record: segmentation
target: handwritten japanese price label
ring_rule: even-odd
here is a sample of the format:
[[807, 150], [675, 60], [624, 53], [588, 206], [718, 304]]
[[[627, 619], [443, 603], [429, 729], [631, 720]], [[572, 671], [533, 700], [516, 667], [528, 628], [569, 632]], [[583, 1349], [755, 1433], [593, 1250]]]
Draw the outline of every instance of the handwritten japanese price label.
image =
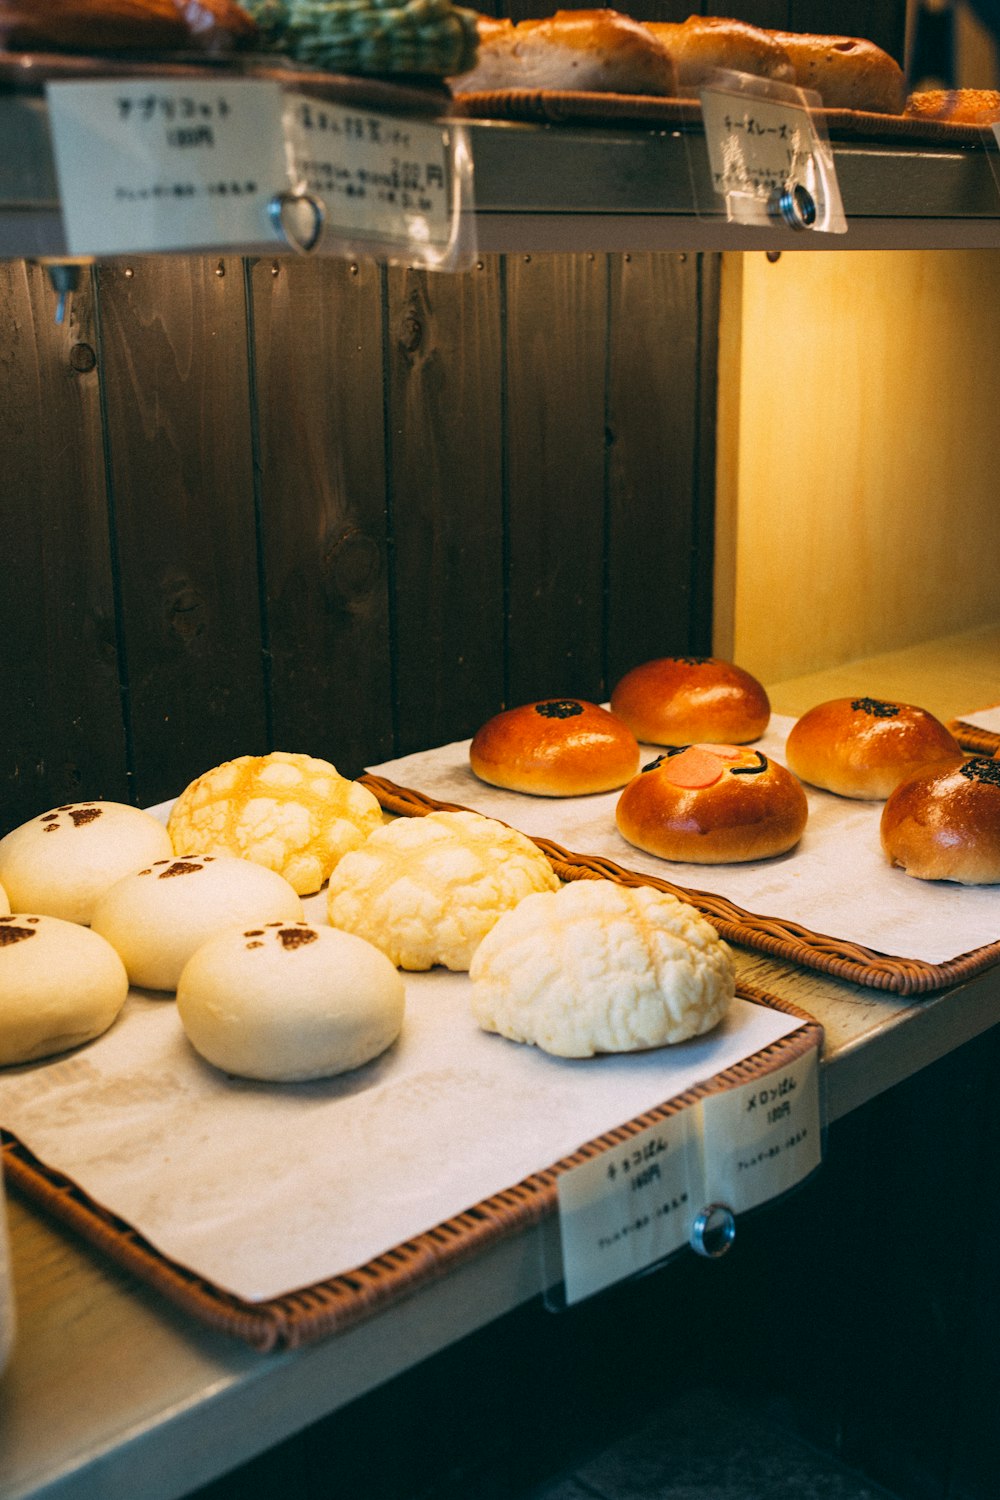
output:
[[697, 1171], [698, 1139], [687, 1109], [677, 1113], [557, 1178], [560, 1233], [567, 1304], [573, 1303], [656, 1263], [688, 1242], [692, 1219], [700, 1204], [694, 1204], [691, 1184]]
[[250, 80], [125, 80], [90, 82], [52, 82], [47, 87], [50, 122], [68, 250], [73, 254], [85, 255], [242, 245], [274, 240], [266, 206], [273, 195], [289, 185], [282, 125], [282, 92], [276, 84]]
[[704, 1202], [722, 1202], [737, 1215], [782, 1194], [808, 1176], [821, 1163], [818, 1048], [811, 1048], [803, 1057], [755, 1082], [704, 1097], [701, 1103], [703, 1146]]
[[424, 121], [388, 116], [294, 95], [286, 112], [286, 128], [298, 182], [326, 205], [328, 232], [334, 239], [423, 250], [448, 247], [454, 235], [455, 136], [449, 128]]
[[844, 233], [847, 229], [832, 152], [826, 139], [817, 130], [808, 107], [793, 98], [803, 92], [786, 87], [780, 90], [792, 98], [771, 97], [780, 86], [748, 81], [739, 88], [711, 85], [700, 90], [712, 185], [715, 195], [724, 200], [727, 217], [739, 223], [769, 225], [782, 216], [776, 206], [784, 195], [804, 190], [812, 209], [809, 218], [793, 227], [811, 227], [814, 231]]

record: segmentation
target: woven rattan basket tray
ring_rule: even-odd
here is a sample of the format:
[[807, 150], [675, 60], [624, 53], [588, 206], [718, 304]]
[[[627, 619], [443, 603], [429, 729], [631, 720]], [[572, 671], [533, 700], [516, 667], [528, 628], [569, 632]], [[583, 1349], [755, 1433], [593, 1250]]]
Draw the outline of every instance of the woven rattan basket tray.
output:
[[822, 1027], [803, 1011], [755, 987], [741, 984], [737, 991], [742, 998], [802, 1020], [802, 1024], [786, 1036], [663, 1104], [582, 1145], [577, 1151], [349, 1272], [262, 1302], [243, 1301], [163, 1255], [127, 1222], [95, 1202], [55, 1165], [38, 1160], [11, 1132], [2, 1132], [4, 1177], [10, 1186], [108, 1258], [202, 1324], [238, 1338], [260, 1351], [303, 1345], [336, 1333], [382, 1310], [500, 1240], [537, 1224], [556, 1209], [558, 1175], [712, 1093], [750, 1082], [791, 1063], [822, 1043]]
[[[533, 841], [547, 855], [562, 880], [609, 878], [625, 885], [647, 885], [680, 897], [700, 910], [727, 941], [862, 985], [906, 996], [918, 996], [965, 980], [1000, 962], [1000, 939], [941, 963], [881, 954], [860, 944], [819, 933], [789, 920], [750, 913], [726, 898], [713, 893], [678, 885], [657, 877], [628, 870], [607, 858], [569, 851], [555, 843], [532, 835]], [[456, 809], [460, 804], [439, 801], [369, 773], [359, 779], [373, 791], [386, 811], [416, 817], [435, 810]]]
[[[1000, 751], [1000, 733], [971, 724], [961, 719], [950, 720], [947, 727], [964, 749], [976, 754], [997, 755]], [[1000, 704], [992, 706], [1000, 711]]]

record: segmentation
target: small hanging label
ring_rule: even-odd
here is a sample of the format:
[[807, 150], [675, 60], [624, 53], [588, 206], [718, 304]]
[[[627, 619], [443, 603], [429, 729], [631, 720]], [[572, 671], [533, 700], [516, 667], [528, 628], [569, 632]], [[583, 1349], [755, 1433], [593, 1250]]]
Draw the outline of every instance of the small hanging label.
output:
[[700, 1101], [703, 1141], [703, 1202], [722, 1202], [736, 1215], [777, 1197], [805, 1179], [820, 1165], [822, 1152], [819, 1099], [819, 1048], [812, 1048], [798, 1060], [756, 1081], [708, 1095]]
[[730, 221], [772, 227], [776, 222], [813, 232], [846, 233], [847, 229], [830, 142], [812, 112], [822, 104], [818, 94], [737, 73], [717, 72], [700, 94], [713, 191]]
[[692, 1183], [697, 1177], [698, 1141], [689, 1110], [684, 1109], [557, 1178], [559, 1220], [566, 1302], [573, 1303], [655, 1264], [688, 1242], [693, 1217], [700, 1205], [692, 1202]]
[[227, 247], [268, 243], [276, 238], [267, 209], [272, 196], [289, 186], [282, 122], [282, 92], [276, 84], [261, 81], [214, 78], [177, 80], [158, 78], [88, 82], [51, 82], [46, 90], [67, 246], [73, 256]]
[[460, 145], [464, 149], [464, 132], [459, 128], [377, 113], [295, 95], [287, 101], [285, 123], [296, 180], [302, 189], [324, 202], [327, 224], [324, 239], [343, 246], [380, 251], [397, 248], [410, 260], [440, 265], [454, 248], [462, 204], [461, 186], [468, 176], [456, 159]]

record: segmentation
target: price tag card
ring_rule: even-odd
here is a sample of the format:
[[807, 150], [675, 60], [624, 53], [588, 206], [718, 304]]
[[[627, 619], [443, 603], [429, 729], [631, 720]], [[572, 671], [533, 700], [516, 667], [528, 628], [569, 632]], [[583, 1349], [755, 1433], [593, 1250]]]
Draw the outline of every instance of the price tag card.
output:
[[699, 1204], [693, 1201], [692, 1185], [697, 1179], [699, 1137], [689, 1109], [684, 1109], [557, 1178], [559, 1224], [566, 1298], [569, 1305], [652, 1265], [687, 1243]]
[[717, 72], [700, 93], [712, 186], [730, 221], [767, 226], [783, 221], [798, 229], [811, 228], [814, 232], [845, 233], [847, 229], [830, 143], [811, 112], [810, 101], [821, 104], [820, 95], [740, 74]]
[[213, 78], [177, 80], [155, 79], [48, 83], [49, 116], [68, 250], [76, 256], [247, 245], [275, 239], [266, 207], [273, 195], [289, 186], [282, 126], [282, 92], [276, 84], [252, 80]]
[[349, 247], [401, 250], [408, 261], [439, 265], [452, 261], [457, 239], [471, 233], [471, 213], [460, 229], [463, 208], [470, 208], [471, 162], [462, 128], [378, 113], [293, 95], [286, 106], [286, 127], [298, 186], [323, 202], [326, 212], [326, 237]]
[[820, 1165], [822, 1152], [819, 1098], [819, 1048], [812, 1048], [801, 1058], [759, 1080], [704, 1097], [700, 1104], [702, 1126], [703, 1202], [722, 1202], [737, 1215], [784, 1193], [803, 1180]]

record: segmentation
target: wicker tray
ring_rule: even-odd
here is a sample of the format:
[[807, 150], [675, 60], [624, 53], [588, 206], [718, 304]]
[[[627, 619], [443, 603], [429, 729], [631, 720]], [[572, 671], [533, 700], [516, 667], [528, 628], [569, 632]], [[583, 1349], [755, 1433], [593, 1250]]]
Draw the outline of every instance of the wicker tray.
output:
[[376, 1313], [502, 1239], [540, 1222], [556, 1210], [558, 1176], [710, 1094], [760, 1078], [822, 1045], [823, 1028], [804, 1011], [751, 985], [738, 985], [741, 998], [802, 1020], [796, 1030], [698, 1085], [581, 1146], [577, 1151], [349, 1272], [264, 1302], [249, 1302], [236, 1297], [162, 1254], [128, 1223], [93, 1200], [57, 1168], [36, 1158], [11, 1132], [1, 1131], [4, 1176], [10, 1189], [24, 1196], [120, 1267], [204, 1325], [233, 1336], [260, 1351], [304, 1345], [340, 1331]]
[[[654, 96], [533, 89], [509, 89], [456, 95], [450, 112], [463, 117], [542, 123], [629, 125], [686, 125], [700, 127], [702, 123], [701, 102], [691, 99], [674, 99]], [[815, 113], [831, 138], [953, 146], [991, 146], [995, 144], [990, 127], [842, 109], [821, 109]]]
[[[881, 954], [860, 944], [816, 932], [800, 924], [782, 918], [757, 915], [716, 894], [675, 884], [652, 875], [631, 871], [606, 858], [567, 850], [549, 840], [532, 835], [533, 840], [551, 861], [561, 879], [608, 878], [630, 886], [647, 885], [682, 898], [704, 913], [727, 941], [862, 985], [906, 996], [918, 996], [967, 979], [1000, 962], [1000, 939], [941, 963]], [[384, 809], [401, 815], [418, 816], [437, 809], [461, 809], [459, 804], [439, 801], [370, 773], [358, 778], [376, 794]]]
[[[962, 748], [975, 754], [996, 755], [1000, 752], [1000, 733], [982, 728], [960, 719], [950, 720], [947, 727], [958, 741]], [[1000, 704], [990, 706], [1000, 710]]]

